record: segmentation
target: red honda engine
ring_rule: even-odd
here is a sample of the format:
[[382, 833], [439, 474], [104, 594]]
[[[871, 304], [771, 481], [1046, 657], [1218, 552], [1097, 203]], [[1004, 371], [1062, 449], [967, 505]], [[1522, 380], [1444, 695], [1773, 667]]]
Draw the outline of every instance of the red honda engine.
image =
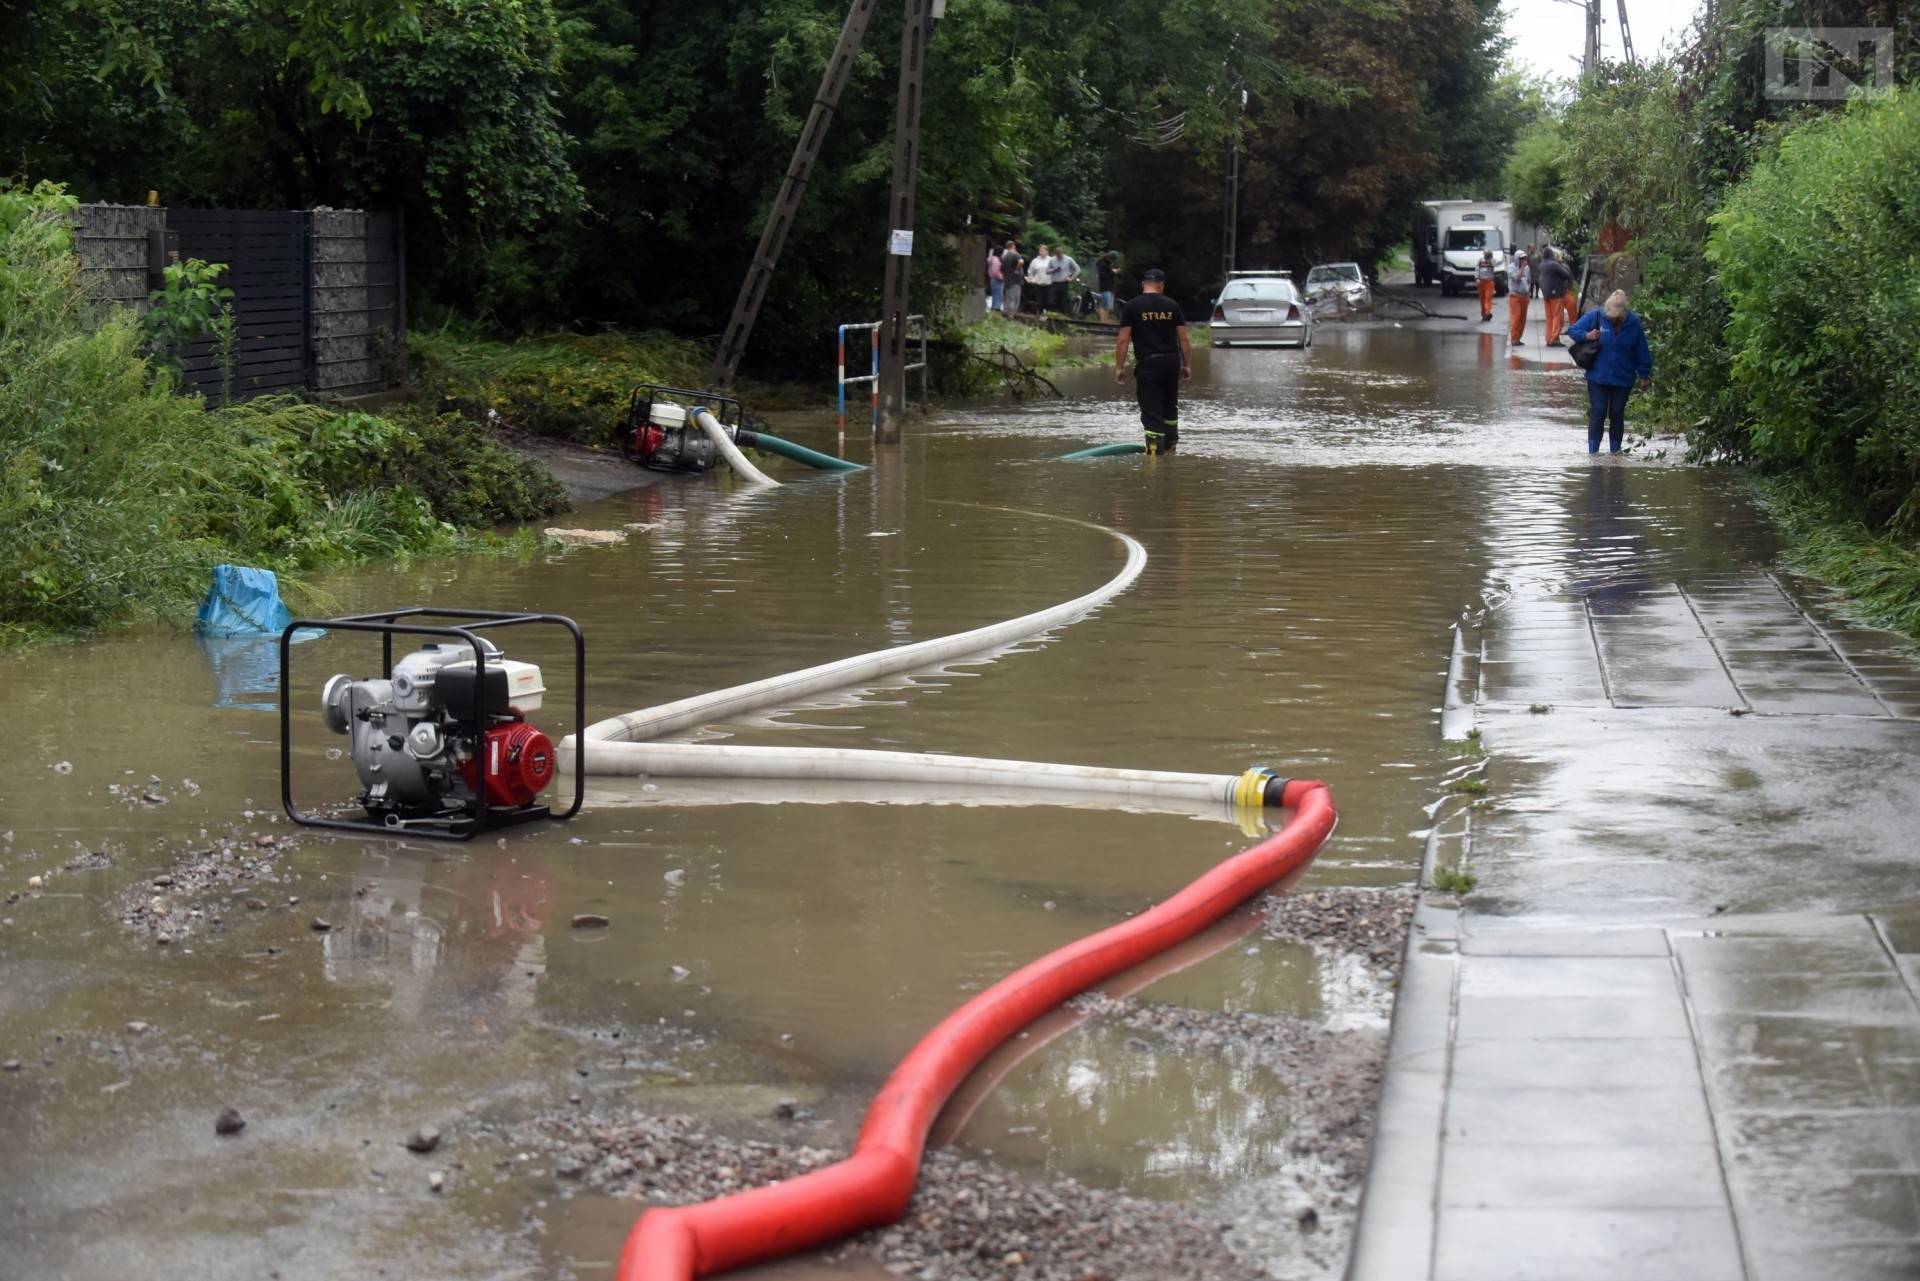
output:
[[[481, 752], [485, 762], [484, 781], [484, 800], [491, 805], [515, 807], [531, 804], [553, 780], [556, 766], [552, 744], [549, 737], [523, 720], [496, 726], [487, 730]], [[461, 762], [460, 771], [469, 788], [481, 791], [475, 777], [479, 772], [476, 759], [470, 758]]]

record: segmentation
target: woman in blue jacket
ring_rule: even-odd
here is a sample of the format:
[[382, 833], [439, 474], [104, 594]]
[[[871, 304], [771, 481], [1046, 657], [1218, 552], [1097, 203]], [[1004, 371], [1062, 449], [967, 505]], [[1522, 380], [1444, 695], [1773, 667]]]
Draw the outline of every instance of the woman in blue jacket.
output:
[[1598, 453], [1604, 423], [1609, 427], [1610, 452], [1619, 453], [1624, 433], [1624, 413], [1630, 393], [1636, 386], [1643, 391], [1649, 386], [1652, 366], [1650, 349], [1640, 317], [1629, 309], [1625, 292], [1616, 290], [1606, 301], [1603, 308], [1587, 313], [1568, 330], [1568, 336], [1577, 342], [1595, 334], [1601, 342], [1597, 358], [1587, 372], [1589, 399], [1589, 454]]

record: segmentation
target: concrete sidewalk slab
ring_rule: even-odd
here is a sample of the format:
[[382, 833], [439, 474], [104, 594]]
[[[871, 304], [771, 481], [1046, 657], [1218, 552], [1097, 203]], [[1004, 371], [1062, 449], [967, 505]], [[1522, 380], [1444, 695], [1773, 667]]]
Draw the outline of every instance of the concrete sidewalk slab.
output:
[[[1738, 1278], [1742, 1281], [1920, 1277], [1920, 890], [1914, 817], [1920, 814], [1920, 663], [1900, 639], [1835, 619], [1817, 587], [1758, 568], [1652, 580], [1622, 567], [1505, 599], [1469, 631], [1449, 689], [1448, 732], [1479, 728], [1491, 795], [1439, 821], [1427, 868], [1462, 867], [1478, 880], [1461, 901], [1429, 892], [1422, 915], [1449, 925], [1415, 941], [1395, 1016], [1394, 1048], [1349, 1277], [1353, 1280]], [[1613, 480], [1571, 520], [1615, 551], [1636, 519], [1633, 484]]]

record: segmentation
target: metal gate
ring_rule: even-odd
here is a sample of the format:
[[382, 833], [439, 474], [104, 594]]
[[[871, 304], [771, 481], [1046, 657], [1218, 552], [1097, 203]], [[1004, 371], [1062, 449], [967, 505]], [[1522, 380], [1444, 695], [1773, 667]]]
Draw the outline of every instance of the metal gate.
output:
[[[312, 318], [311, 215], [301, 211], [199, 210], [178, 208], [167, 211], [166, 228], [177, 233], [179, 258], [230, 264], [217, 283], [233, 290], [238, 335], [233, 358], [233, 395], [237, 400], [277, 391], [298, 391], [309, 386]], [[213, 340], [191, 343], [182, 354], [187, 386], [216, 401], [221, 392], [220, 358]]]

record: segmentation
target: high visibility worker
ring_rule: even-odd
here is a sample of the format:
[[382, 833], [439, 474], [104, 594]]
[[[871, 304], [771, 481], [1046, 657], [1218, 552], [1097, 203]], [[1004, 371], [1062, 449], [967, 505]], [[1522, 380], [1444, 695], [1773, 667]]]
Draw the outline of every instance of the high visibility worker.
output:
[[1546, 314], [1546, 341], [1548, 345], [1560, 345], [1562, 329], [1569, 323], [1568, 297], [1572, 284], [1572, 274], [1565, 264], [1560, 261], [1552, 249], [1543, 250], [1543, 259], [1539, 269], [1539, 278]]
[[1522, 251], [1514, 257], [1509, 281], [1510, 345], [1524, 345], [1523, 333], [1529, 308], [1532, 285], [1532, 276], [1528, 255]]
[[1135, 374], [1138, 401], [1148, 454], [1172, 454], [1178, 443], [1178, 398], [1180, 382], [1192, 377], [1192, 346], [1180, 305], [1165, 296], [1165, 273], [1151, 268], [1141, 274], [1143, 292], [1128, 303], [1122, 312], [1115, 353], [1115, 382], [1125, 383], [1126, 361], [1130, 343], [1136, 352]]
[[1496, 291], [1496, 277], [1492, 251], [1488, 249], [1483, 251], [1482, 259], [1476, 264], [1475, 274], [1479, 299], [1482, 311], [1482, 323], [1490, 322], [1493, 315], [1493, 302]]

